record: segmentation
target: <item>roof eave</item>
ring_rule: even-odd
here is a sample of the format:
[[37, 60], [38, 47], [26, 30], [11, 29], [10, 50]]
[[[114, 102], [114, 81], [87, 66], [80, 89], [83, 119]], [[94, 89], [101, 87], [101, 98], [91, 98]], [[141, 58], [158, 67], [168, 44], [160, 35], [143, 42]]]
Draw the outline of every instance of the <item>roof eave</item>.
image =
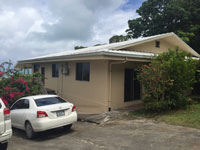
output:
[[20, 66], [20, 64], [28, 64], [40, 62], [54, 61], [59, 60], [57, 61], [61, 60], [66, 59], [66, 60], [70, 58], [77, 58], [77, 59], [81, 57], [96, 56], [107, 56], [124, 57], [134, 58], [143, 59], [151, 59], [155, 56], [153, 54], [151, 55], [144, 55], [140, 54], [142, 55], [130, 54], [121, 54], [116, 51], [117, 52], [111, 52], [113, 53], [102, 51], [104, 52], [97, 52], [84, 54], [80, 54], [70, 55], [60, 56], [48, 58], [38, 59], [26, 60], [18, 61], [15, 67]]

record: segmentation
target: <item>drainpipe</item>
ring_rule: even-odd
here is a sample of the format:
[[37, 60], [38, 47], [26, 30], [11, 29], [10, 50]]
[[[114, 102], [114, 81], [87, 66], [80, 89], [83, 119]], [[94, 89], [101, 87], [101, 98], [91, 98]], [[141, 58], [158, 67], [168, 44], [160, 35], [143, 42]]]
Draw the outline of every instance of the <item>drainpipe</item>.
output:
[[111, 99], [112, 94], [111, 96], [112, 88], [112, 65], [119, 64], [123, 64], [127, 62], [127, 57], [124, 57], [126, 58], [122, 61], [118, 62], [111, 62], [109, 65], [109, 73], [110, 71], [109, 78], [109, 90], [111, 91], [109, 91], [108, 106], [108, 111], [111, 111], [112, 97]]

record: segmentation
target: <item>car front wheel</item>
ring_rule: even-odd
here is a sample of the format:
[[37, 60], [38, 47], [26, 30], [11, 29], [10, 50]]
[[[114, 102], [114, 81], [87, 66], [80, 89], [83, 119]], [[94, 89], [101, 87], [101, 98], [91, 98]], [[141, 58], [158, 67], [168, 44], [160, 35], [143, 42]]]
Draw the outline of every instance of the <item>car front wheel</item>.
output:
[[27, 121], [25, 128], [26, 135], [28, 139], [31, 139], [35, 137], [35, 133], [33, 129], [31, 124], [28, 122]]
[[0, 143], [0, 150], [7, 150], [8, 142], [4, 143]]

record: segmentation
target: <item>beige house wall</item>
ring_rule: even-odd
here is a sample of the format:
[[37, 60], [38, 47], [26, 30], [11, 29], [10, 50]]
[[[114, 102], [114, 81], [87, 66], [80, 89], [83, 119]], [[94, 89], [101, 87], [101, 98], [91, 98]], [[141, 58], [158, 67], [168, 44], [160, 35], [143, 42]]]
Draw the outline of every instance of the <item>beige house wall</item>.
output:
[[142, 45], [138, 45], [126, 48], [127, 50], [132, 51], [148, 52], [156, 53], [159, 54], [165, 52], [166, 52], [170, 49], [169, 48], [175, 49], [177, 47], [167, 42], [167, 40], [161, 39], [157, 41], [161, 41], [160, 42], [160, 46], [159, 48], [155, 46], [155, 43], [156, 41], [153, 41], [141, 44]]
[[[91, 56], [87, 55], [83, 56], [64, 57], [51, 59], [42, 59], [22, 62], [18, 63], [16, 67], [21, 68], [26, 67], [30, 67], [34, 63], [40, 64], [40, 70], [41, 72], [41, 67], [45, 67], [45, 87], [53, 90], [59, 95], [69, 101], [75, 104], [79, 113], [87, 113], [91, 114], [100, 113], [108, 111], [109, 106], [112, 110], [125, 107], [139, 103], [139, 101], [124, 102], [124, 69], [133, 69], [143, 64], [151, 61], [151, 59], [143, 57], [144, 58], [126, 57], [124, 55], [118, 56], [105, 55], [101, 54], [103, 55]], [[160, 41], [160, 46], [159, 48], [155, 46], [156, 40], [152, 41], [143, 41], [139, 43], [136, 42], [131, 44], [124, 45], [120, 47], [116, 48], [116, 50], [148, 52], [159, 54], [165, 52], [166, 52], [170, 49], [176, 49], [177, 45], [178, 45], [180, 49], [191, 53], [195, 56], [200, 56], [182, 41], [178, 37], [174, 36], [165, 36], [167, 37], [157, 39]], [[76, 62], [90, 62], [90, 81], [80, 81], [76, 80]], [[52, 63], [59, 63], [59, 78], [52, 78]], [[63, 75], [61, 72], [61, 66], [65, 66], [66, 63], [68, 63], [69, 69], [69, 75]], [[141, 86], [141, 91], [143, 94], [143, 89]]]
[[[111, 78], [111, 98], [112, 102], [111, 103], [111, 107], [112, 109], [116, 109], [125, 107], [133, 105], [142, 102], [139, 100], [127, 102], [124, 102], [124, 70], [127, 69], [135, 69], [145, 63], [139, 62], [127, 62], [120, 64], [112, 65]], [[141, 97], [143, 92], [142, 87], [141, 88]]]
[[[102, 59], [94, 60], [75, 60], [56, 62], [52, 62], [40, 63], [40, 70], [41, 72], [41, 67], [45, 67], [45, 87], [54, 90], [58, 95], [75, 104], [79, 113], [84, 113], [93, 114], [100, 113], [108, 111], [109, 106], [112, 110], [129, 106], [140, 103], [140, 100], [127, 102], [124, 102], [124, 71], [126, 68], [133, 69], [145, 63], [140, 60], [135, 59], [130, 62], [127, 57], [127, 63], [123, 63], [124, 58], [121, 57], [115, 58], [119, 60], [108, 60], [112, 57], [107, 58], [103, 57]], [[155, 48], [155, 41], [150, 42], [139, 45], [126, 48], [126, 50], [131, 51], [140, 51], [145, 52], [160, 53], [168, 51], [169, 48], [177, 48], [170, 44], [164, 39], [160, 39], [160, 48]], [[76, 62], [90, 62], [90, 81], [80, 81], [76, 80]], [[52, 78], [52, 63], [59, 63], [59, 78]], [[69, 68], [69, 75], [63, 75], [61, 72], [61, 66], [66, 64], [67, 61]], [[141, 89], [141, 96], [143, 95], [142, 93], [143, 91]]]
[[66, 64], [64, 62], [60, 63], [58, 63], [59, 65], [59, 78], [52, 78], [52, 63], [50, 63], [40, 64], [40, 69], [41, 71], [41, 67], [45, 67], [45, 87], [51, 89], [55, 90], [58, 95], [75, 104], [79, 113], [88, 113], [92, 114], [104, 112], [108, 111], [108, 61], [106, 60], [97, 60], [95, 61], [79, 61], [82, 62], [90, 62], [90, 81], [80, 81], [76, 80], [76, 63], [78, 63], [74, 61], [68, 62], [69, 70], [69, 75], [62, 75], [61, 72], [61, 68], [62, 64]]

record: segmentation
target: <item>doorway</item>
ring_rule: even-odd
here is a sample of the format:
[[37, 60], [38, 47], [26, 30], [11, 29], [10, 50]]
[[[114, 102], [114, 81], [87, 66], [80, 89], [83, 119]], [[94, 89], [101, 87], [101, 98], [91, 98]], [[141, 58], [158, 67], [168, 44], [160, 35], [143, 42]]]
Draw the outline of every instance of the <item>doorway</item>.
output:
[[141, 96], [141, 88], [140, 83], [137, 79], [137, 77], [138, 71], [137, 71], [134, 69], [125, 69], [124, 74], [124, 101], [126, 102], [130, 101], [139, 100]]

